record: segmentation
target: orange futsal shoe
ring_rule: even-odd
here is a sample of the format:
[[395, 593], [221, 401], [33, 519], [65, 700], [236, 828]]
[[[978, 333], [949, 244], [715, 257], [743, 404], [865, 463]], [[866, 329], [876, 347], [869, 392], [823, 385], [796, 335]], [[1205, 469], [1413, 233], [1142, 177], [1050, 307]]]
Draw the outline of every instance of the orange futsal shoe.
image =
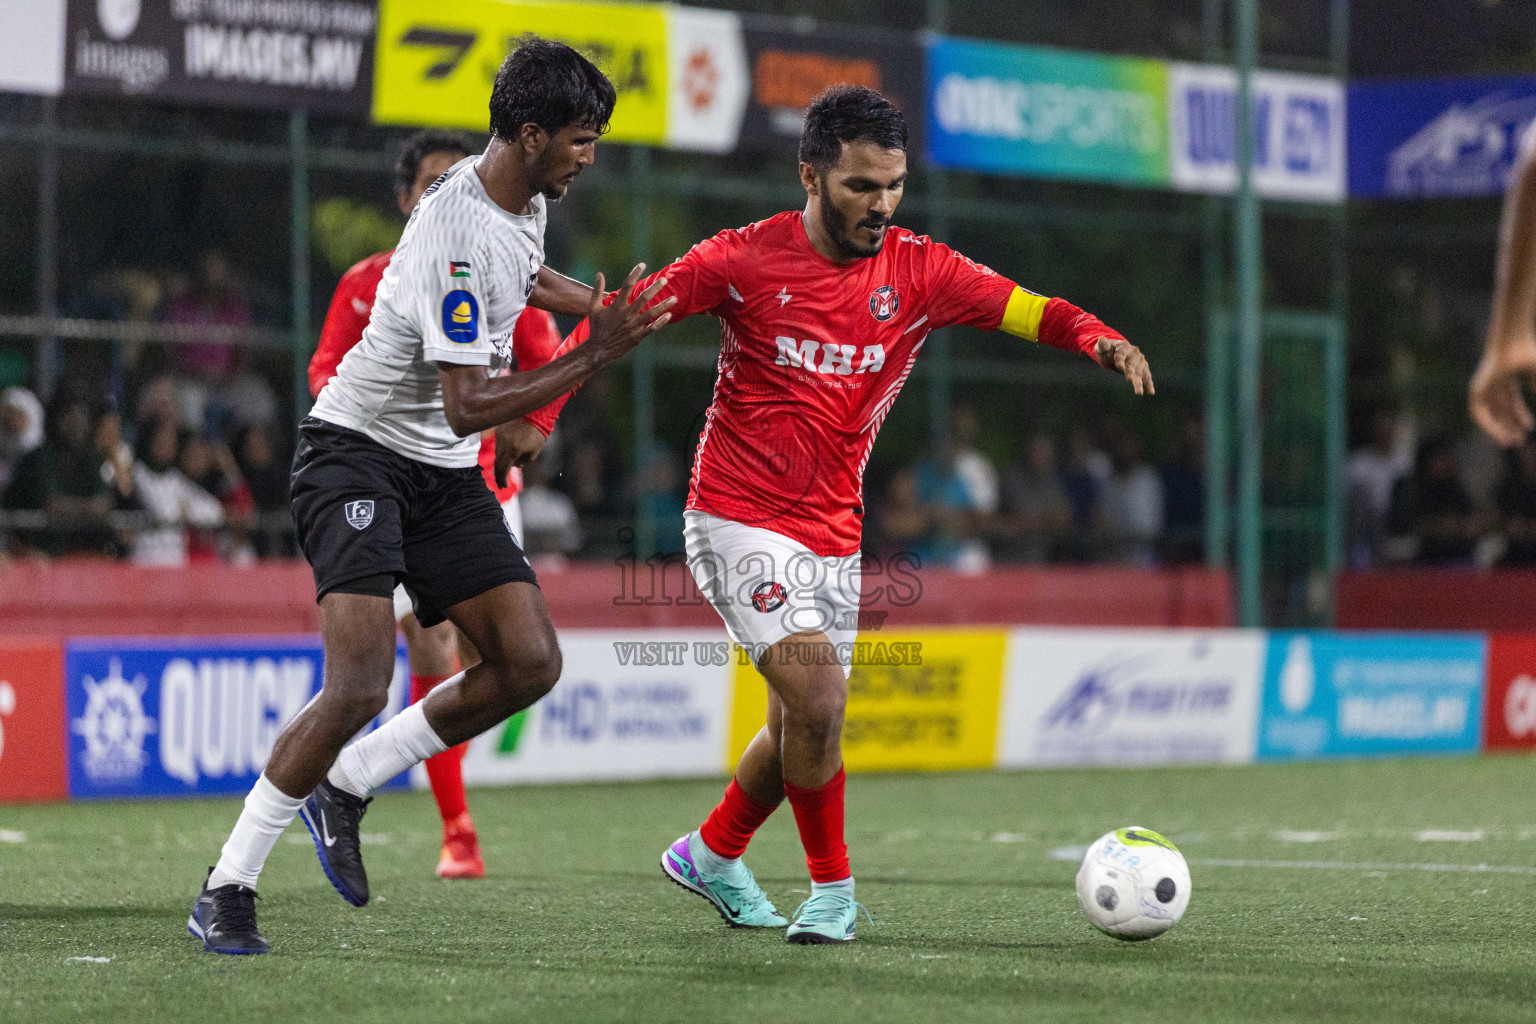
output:
[[467, 811], [454, 820], [445, 824], [440, 859], [436, 869], [437, 876], [446, 879], [476, 879], [485, 877], [485, 869], [472, 819]]

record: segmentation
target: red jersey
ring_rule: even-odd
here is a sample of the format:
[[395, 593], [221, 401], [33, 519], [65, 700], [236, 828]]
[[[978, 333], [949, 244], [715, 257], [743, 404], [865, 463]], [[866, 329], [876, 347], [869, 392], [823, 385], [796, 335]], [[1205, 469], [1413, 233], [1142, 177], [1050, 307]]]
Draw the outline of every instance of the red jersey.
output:
[[[390, 250], [369, 257], [355, 264], [340, 279], [323, 326], [319, 342], [308, 367], [310, 390], [313, 398], [335, 376], [338, 365], [347, 352], [359, 342], [369, 321], [378, 286], [393, 254]], [[529, 306], [518, 318], [512, 338], [514, 355], [519, 370], [535, 370], [565, 351], [553, 316], [546, 311]], [[507, 488], [497, 488], [494, 478], [494, 439], [488, 431], [483, 437], [479, 455], [479, 464], [488, 486], [502, 503], [516, 495], [521, 486], [521, 471], [516, 468], [509, 470]], [[524, 418], [548, 436], [566, 399], [562, 398]]]
[[907, 378], [929, 332], [956, 324], [998, 329], [1016, 284], [944, 245], [898, 227], [889, 227], [880, 254], [846, 263], [832, 263], [810, 244], [799, 212], [786, 212], [747, 227], [720, 232], [638, 286], [660, 275], [669, 281], [659, 297], [676, 296], [673, 319], [707, 311], [722, 320], [722, 341], [713, 400], [705, 417], [691, 476], [687, 508], [784, 534], [823, 556], [846, 556], [859, 550], [863, 515], [862, 478], [878, 431]]

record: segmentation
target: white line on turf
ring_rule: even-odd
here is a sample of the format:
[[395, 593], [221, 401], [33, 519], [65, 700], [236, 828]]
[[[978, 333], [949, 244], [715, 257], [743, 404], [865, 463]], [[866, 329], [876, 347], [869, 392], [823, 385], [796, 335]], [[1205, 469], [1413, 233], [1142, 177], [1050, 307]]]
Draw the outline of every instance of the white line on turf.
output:
[[1413, 835], [1416, 842], [1478, 842], [1486, 838], [1486, 832], [1480, 829], [1471, 831], [1464, 831], [1430, 829], [1418, 831]]
[[1324, 831], [1304, 831], [1278, 830], [1271, 833], [1272, 839], [1282, 842], [1305, 843], [1313, 843], [1324, 842], [1335, 838], [1336, 833]]
[[26, 842], [28, 838], [26, 832], [0, 829], [0, 842], [18, 844]]
[[1192, 859], [1188, 862], [1195, 866], [1280, 869], [1354, 870], [1378, 872], [1407, 871], [1510, 874], [1515, 875], [1536, 875], [1536, 867], [1513, 865], [1426, 863], [1396, 863], [1284, 860], [1230, 859]]
[[[1536, 875], [1536, 867], [1519, 865], [1360, 862], [1313, 860], [1231, 859], [1189, 858], [1190, 865], [1205, 867], [1216, 867], [1358, 871], [1380, 874], [1391, 871], [1405, 871]], [[1054, 860], [1070, 862], [1080, 861], [1087, 851], [1086, 846], [1066, 846], [1050, 850], [1048, 856]]]

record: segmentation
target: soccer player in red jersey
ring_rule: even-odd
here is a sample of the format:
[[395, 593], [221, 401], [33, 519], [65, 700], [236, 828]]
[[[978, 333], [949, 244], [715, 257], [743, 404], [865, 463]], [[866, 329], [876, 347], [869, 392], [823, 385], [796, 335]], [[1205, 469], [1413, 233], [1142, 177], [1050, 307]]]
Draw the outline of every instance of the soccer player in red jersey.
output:
[[663, 852], [662, 869], [678, 884], [706, 898], [734, 926], [786, 925], [740, 859], [753, 834], [787, 797], [806, 852], [813, 890], [786, 933], [792, 943], [831, 943], [852, 940], [858, 911], [844, 837], [844, 776], [840, 740], [859, 607], [863, 473], [877, 434], [931, 331], [960, 324], [1009, 333], [1083, 355], [1126, 377], [1138, 395], [1154, 391], [1147, 360], [1124, 336], [1065, 300], [1037, 295], [942, 244], [891, 224], [907, 177], [906, 128], [900, 111], [873, 90], [844, 86], [824, 92], [807, 111], [798, 157], [806, 208], [713, 236], [649, 280], [667, 279], [659, 296], [675, 297], [674, 318], [708, 311], [723, 323], [717, 380], [696, 453], [685, 517], [686, 553], [694, 578], [736, 641], [749, 651], [770, 685], [767, 724], [749, 744], [723, 799], [699, 828]]
[[[308, 370], [311, 395], [315, 398], [334, 375], [343, 356], [359, 342], [369, 321], [376, 291], [393, 254], [393, 249], [366, 258], [349, 269], [339, 282]], [[461, 767], [467, 743], [427, 759], [424, 766], [443, 822], [444, 836], [436, 872], [442, 878], [482, 878], [485, 870], [473, 821], [468, 811]], [[482, 436], [479, 462], [488, 487], [495, 493], [512, 532], [521, 542], [522, 529], [517, 496], [521, 483], [521, 464], [537, 455], [554, 424], [561, 402]], [[406, 640], [411, 677], [411, 702], [422, 700], [431, 689], [461, 670], [457, 629], [448, 621], [426, 629], [419, 625], [403, 586], [395, 590], [396, 615]], [[396, 199], [402, 213], [409, 216], [430, 184], [471, 152], [460, 137], [442, 132], [419, 132], [405, 142], [395, 168]], [[553, 317], [546, 311], [529, 306], [518, 319], [511, 342], [519, 368], [527, 371], [542, 366], [557, 355], [562, 342]]]

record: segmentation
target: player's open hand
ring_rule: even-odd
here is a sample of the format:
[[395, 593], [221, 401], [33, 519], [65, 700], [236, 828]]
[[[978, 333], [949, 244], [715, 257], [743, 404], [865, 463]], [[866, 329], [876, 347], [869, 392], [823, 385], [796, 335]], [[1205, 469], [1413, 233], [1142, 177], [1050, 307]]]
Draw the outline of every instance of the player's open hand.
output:
[[1469, 411], [1474, 421], [1498, 444], [1507, 448], [1519, 445], [1536, 425], [1536, 421], [1522, 393], [1522, 383], [1527, 380], [1536, 381], [1536, 335], [1527, 335], [1502, 341], [1490, 341], [1469, 385]]
[[677, 303], [675, 296], [650, 305], [666, 283], [666, 278], [659, 278], [632, 300], [627, 300], [644, 271], [644, 263], [635, 266], [610, 304], [603, 306], [604, 280], [602, 274], [597, 275], [588, 312], [590, 335], [587, 345], [596, 347], [606, 362], [619, 358], [635, 347], [647, 336], [666, 324], [671, 318], [669, 310]]
[[510, 468], [524, 466], [540, 454], [547, 438], [538, 428], [521, 419], [499, 425], [494, 432], [495, 447], [494, 476], [498, 487], [506, 487]]
[[1120, 373], [1131, 383], [1136, 395], [1155, 395], [1155, 388], [1148, 362], [1139, 348], [1125, 339], [1104, 337], [1097, 340], [1093, 357], [1103, 366]]

